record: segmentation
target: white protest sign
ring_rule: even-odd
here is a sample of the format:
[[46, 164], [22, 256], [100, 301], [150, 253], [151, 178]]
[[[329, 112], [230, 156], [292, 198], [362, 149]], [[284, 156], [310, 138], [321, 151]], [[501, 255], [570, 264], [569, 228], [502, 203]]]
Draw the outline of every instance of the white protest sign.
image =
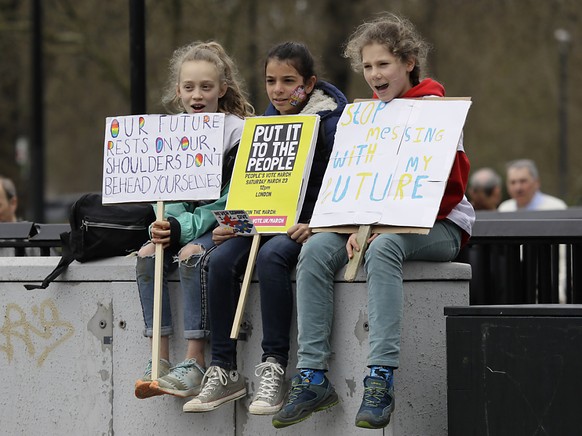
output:
[[428, 100], [396, 99], [388, 103], [373, 101], [355, 103], [346, 106], [338, 123], [333, 149], [309, 227], [325, 227], [343, 225], [382, 225], [429, 228], [433, 226], [449, 175], [471, 102], [467, 100]]
[[221, 189], [224, 124], [224, 113], [202, 113], [196, 114], [162, 115], [139, 115], [110, 117], [106, 119], [104, 150], [102, 195], [104, 204], [134, 202], [209, 200], [219, 198]]

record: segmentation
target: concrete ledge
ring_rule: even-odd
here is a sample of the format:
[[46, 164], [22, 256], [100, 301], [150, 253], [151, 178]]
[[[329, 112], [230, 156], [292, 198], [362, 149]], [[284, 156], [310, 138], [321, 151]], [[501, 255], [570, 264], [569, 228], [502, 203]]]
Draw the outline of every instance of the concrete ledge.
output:
[[[135, 282], [135, 256], [109, 258], [83, 263], [73, 262], [65, 272], [55, 282], [84, 281], [94, 282], [113, 281], [122, 281]], [[0, 281], [13, 282], [41, 281], [58, 265], [59, 257], [49, 256], [51, 257], [0, 257]], [[471, 276], [471, 268], [466, 264], [450, 262], [427, 262], [411, 261], [404, 264], [404, 281], [413, 281], [470, 280]], [[361, 267], [354, 282], [361, 283], [366, 281], [365, 273]], [[336, 282], [343, 282], [344, 269], [337, 273]], [[173, 279], [177, 280], [177, 275], [172, 275]]]
[[[168, 395], [140, 401], [133, 396], [133, 383], [141, 374], [150, 355], [149, 341], [142, 336], [143, 322], [135, 278], [135, 259], [120, 257], [82, 264], [75, 263], [54, 283], [45, 290], [25, 291], [23, 283], [40, 282], [58, 263], [58, 257], [0, 258], [0, 281], [3, 322], [0, 332], [0, 364], [4, 371], [5, 395], [0, 398], [3, 431], [7, 434], [37, 434], [40, 427], [44, 435], [81, 434], [126, 434], [269, 435], [287, 432], [294, 435], [347, 435], [364, 434], [445, 436], [447, 432], [445, 337], [444, 306], [467, 306], [469, 299], [470, 266], [464, 264], [421, 262], [410, 262], [405, 265], [404, 302], [401, 366], [396, 375], [397, 408], [390, 426], [383, 430], [359, 430], [352, 423], [362, 396], [362, 380], [366, 373], [367, 337], [367, 293], [362, 270], [354, 283], [343, 283], [343, 270], [336, 278], [336, 300], [330, 377], [341, 399], [340, 405], [285, 430], [275, 431], [269, 417], [248, 415], [248, 406], [257, 385], [253, 367], [260, 362], [261, 322], [257, 283], [252, 285], [246, 312], [246, 340], [239, 342], [239, 370], [246, 377], [249, 394], [246, 399], [206, 414], [186, 414], [182, 412], [183, 400]], [[186, 351], [182, 334], [181, 293], [175, 281], [170, 288], [176, 334], [172, 338], [172, 361], [180, 361]], [[293, 340], [288, 374], [294, 373], [296, 344]], [[293, 325], [291, 335], [295, 337], [297, 327]]]

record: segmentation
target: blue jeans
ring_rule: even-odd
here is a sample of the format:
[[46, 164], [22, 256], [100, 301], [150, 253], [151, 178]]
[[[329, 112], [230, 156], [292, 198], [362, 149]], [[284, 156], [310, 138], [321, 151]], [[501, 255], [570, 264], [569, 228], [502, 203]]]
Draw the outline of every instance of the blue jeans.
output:
[[[287, 366], [290, 342], [289, 334], [293, 309], [293, 299], [291, 273], [295, 267], [302, 246], [284, 234], [272, 236], [262, 236], [260, 249], [255, 263], [255, 270], [259, 278], [263, 336], [262, 345], [263, 351], [262, 362], [268, 357], [273, 357], [283, 366]], [[236, 340], [229, 339], [240, 293], [240, 279], [245, 271], [253, 238], [239, 236], [228, 240], [214, 248], [207, 258], [207, 274], [209, 313], [212, 336], [212, 364], [227, 369], [236, 369]]]
[[[184, 261], [177, 262], [178, 250], [168, 248], [164, 250], [162, 298], [161, 336], [170, 336], [173, 332], [173, 328], [168, 285], [168, 276], [178, 265], [181, 288], [183, 293], [184, 325], [184, 339], [200, 339], [208, 336], [208, 322], [206, 314], [206, 297], [201, 284], [201, 266], [203, 258], [207, 250], [214, 246], [212, 239], [212, 231], [207, 233], [189, 243], [200, 245], [206, 250], [201, 254], [193, 256]], [[149, 337], [153, 335], [154, 278], [155, 272], [155, 256], [139, 257], [138, 255], [136, 269], [137, 283], [140, 297], [145, 325], [144, 335]]]
[[[449, 221], [443, 220], [436, 222], [428, 235], [408, 234], [382, 234], [372, 241], [365, 253], [365, 267], [367, 275], [368, 293], [369, 351], [367, 365], [399, 366], [400, 335], [403, 301], [402, 264], [406, 260], [449, 261], [455, 258], [460, 248], [461, 229]], [[331, 353], [330, 338], [332, 329], [335, 275], [348, 261], [345, 245], [349, 235], [332, 233], [316, 233], [305, 243], [299, 257], [296, 278], [297, 282], [298, 368], [328, 370], [328, 360]]]

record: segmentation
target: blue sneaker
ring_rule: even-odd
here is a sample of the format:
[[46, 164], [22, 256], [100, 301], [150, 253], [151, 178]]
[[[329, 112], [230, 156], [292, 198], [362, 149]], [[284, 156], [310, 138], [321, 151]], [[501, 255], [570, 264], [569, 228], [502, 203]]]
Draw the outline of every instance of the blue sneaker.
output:
[[355, 419], [355, 426], [370, 429], [379, 429], [388, 425], [390, 421], [391, 415], [394, 410], [395, 406], [394, 387], [391, 379], [387, 380], [381, 377], [367, 376], [364, 380], [364, 393], [361, 405]]
[[324, 376], [320, 384], [314, 384], [311, 379], [315, 371], [309, 370], [302, 370], [299, 374], [295, 375], [292, 380], [292, 384], [287, 402], [278, 413], [273, 416], [272, 423], [275, 428], [283, 428], [300, 422], [306, 419], [315, 412], [321, 411], [331, 407], [339, 403], [339, 399], [337, 394], [328, 379]]

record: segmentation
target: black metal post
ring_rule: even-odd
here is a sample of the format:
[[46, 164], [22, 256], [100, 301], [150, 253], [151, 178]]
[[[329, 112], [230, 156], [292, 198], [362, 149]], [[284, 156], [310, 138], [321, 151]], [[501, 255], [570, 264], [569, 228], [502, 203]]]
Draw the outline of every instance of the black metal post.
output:
[[555, 37], [558, 42], [559, 60], [559, 82], [558, 105], [558, 117], [559, 121], [558, 125], [559, 131], [558, 135], [559, 141], [559, 165], [558, 169], [559, 181], [559, 191], [561, 198], [567, 199], [568, 189], [568, 144], [567, 127], [568, 129], [567, 93], [568, 71], [567, 72], [569, 51], [571, 38], [569, 32], [564, 29], [557, 29], [555, 32]]
[[141, 114], [146, 113], [146, 58], [145, 35], [145, 7], [144, 0], [129, 0], [130, 18], [129, 28], [130, 32], [130, 87], [131, 109], [132, 114]]
[[31, 142], [30, 146], [31, 166], [31, 181], [29, 186], [30, 192], [29, 196], [31, 207], [30, 207], [32, 218], [35, 222], [44, 222], [44, 191], [45, 177], [44, 162], [45, 151], [44, 122], [44, 94], [43, 53], [42, 44], [43, 40], [42, 29], [43, 13], [41, 0], [32, 0], [31, 5], [31, 58], [32, 72], [31, 77], [32, 81], [31, 88], [32, 111], [31, 116]]

